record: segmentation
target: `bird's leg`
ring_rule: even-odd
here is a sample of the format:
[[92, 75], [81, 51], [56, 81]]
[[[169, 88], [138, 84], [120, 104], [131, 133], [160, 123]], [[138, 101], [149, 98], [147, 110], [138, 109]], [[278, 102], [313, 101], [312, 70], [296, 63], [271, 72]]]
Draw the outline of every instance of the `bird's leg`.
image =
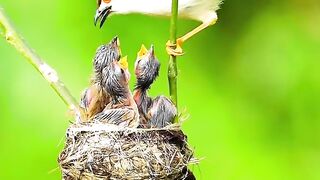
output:
[[[183, 36], [177, 39], [176, 44], [172, 44], [169, 40], [166, 44], [166, 50], [169, 55], [178, 56], [180, 56], [184, 54], [182, 47], [183, 43], [196, 34], [203, 30], [209, 26], [213, 25], [215, 24], [217, 20], [216, 16], [212, 16], [214, 17], [207, 21], [202, 23], [202, 24], [195, 28], [194, 29]], [[175, 49], [172, 47], [176, 47]]]
[[167, 40], [166, 46], [166, 50], [169, 55], [178, 56], [180, 56], [184, 54], [182, 47], [182, 43], [184, 43], [178, 39], [177, 38], [176, 44], [171, 43], [170, 39], [168, 42]]

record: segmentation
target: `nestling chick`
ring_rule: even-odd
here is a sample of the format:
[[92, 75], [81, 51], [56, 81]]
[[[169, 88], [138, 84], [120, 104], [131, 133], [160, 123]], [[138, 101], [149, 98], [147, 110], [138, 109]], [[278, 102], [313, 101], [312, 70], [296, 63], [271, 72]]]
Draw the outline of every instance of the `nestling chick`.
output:
[[141, 126], [146, 127], [161, 128], [171, 124], [174, 118], [177, 114], [176, 108], [172, 102], [167, 98], [163, 96], [158, 96], [153, 100], [148, 96], [147, 92], [151, 85], [156, 79], [159, 73], [160, 66], [159, 62], [155, 56], [153, 47], [152, 45], [149, 51], [142, 45], [135, 63], [135, 74], [137, 78], [137, 81], [134, 92], [134, 99], [138, 107], [140, 118]]
[[113, 61], [117, 61], [121, 58], [121, 53], [119, 39], [115, 36], [108, 44], [102, 45], [97, 49], [95, 57], [93, 61], [94, 70], [94, 74], [92, 79], [91, 86], [85, 90], [83, 94], [80, 102], [80, 106], [83, 112], [82, 119], [84, 121], [89, 121], [93, 116], [102, 111], [109, 102], [110, 97], [106, 91], [101, 85], [103, 80], [102, 73], [103, 69], [110, 65]]
[[97, 114], [94, 118], [95, 122], [103, 123], [112, 124], [118, 125], [126, 127], [137, 127], [139, 124], [139, 115], [137, 107], [134, 101], [128, 85], [130, 77], [130, 74], [127, 68], [128, 68], [127, 57], [123, 57], [119, 62], [115, 61], [109, 66], [103, 69], [103, 79], [102, 84], [106, 91], [110, 96], [110, 102], [101, 113]]
[[146, 125], [149, 121], [149, 117], [147, 117], [148, 111], [152, 104], [152, 100], [147, 94], [147, 92], [154, 80], [157, 78], [159, 70], [160, 65], [159, 61], [155, 59], [153, 47], [151, 47], [150, 52], [150, 54], [144, 45], [142, 45], [140, 50], [137, 55], [137, 58], [135, 62], [135, 73], [137, 81], [135, 86], [134, 93], [134, 99], [138, 107], [138, 108], [140, 115], [140, 120], [142, 124]]
[[[139, 13], [151, 15], [167, 16], [171, 16], [171, 10], [172, 0], [97, 0], [98, 8], [95, 15], [95, 25], [101, 19], [100, 27], [102, 27], [107, 17], [111, 14], [118, 14]], [[217, 16], [216, 11], [218, 10], [222, 0], [179, 0], [178, 11], [179, 17], [196, 20], [202, 22], [202, 24], [191, 31], [177, 40], [176, 44], [177, 48], [173, 50], [171, 43], [167, 43], [167, 52], [172, 55], [182, 55], [183, 53], [181, 46], [185, 41], [191, 37], [204, 29], [209, 26], [215, 24], [217, 20]]]

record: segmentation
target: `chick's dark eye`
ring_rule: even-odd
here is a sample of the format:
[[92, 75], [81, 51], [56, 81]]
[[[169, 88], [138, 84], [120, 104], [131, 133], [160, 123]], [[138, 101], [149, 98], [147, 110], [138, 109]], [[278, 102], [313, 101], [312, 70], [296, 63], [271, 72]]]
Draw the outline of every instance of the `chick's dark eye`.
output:
[[121, 73], [124, 74], [124, 70], [122, 69], [121, 68]]

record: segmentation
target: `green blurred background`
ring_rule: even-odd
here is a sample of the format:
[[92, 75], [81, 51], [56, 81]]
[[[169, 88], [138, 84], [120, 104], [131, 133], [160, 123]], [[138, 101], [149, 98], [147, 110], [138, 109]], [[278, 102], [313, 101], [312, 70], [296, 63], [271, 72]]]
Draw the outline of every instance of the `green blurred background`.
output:
[[[220, 18], [218, 24], [205, 30], [184, 45], [185, 55], [178, 59], [179, 71], [179, 106], [190, 114], [190, 118], [184, 123], [183, 128], [196, 152], [197, 157], [203, 158], [199, 166], [191, 166], [199, 180], [251, 180], [264, 179], [269, 180], [320, 179], [320, 2], [316, 0], [226, 0], [218, 14]], [[93, 26], [93, 17], [96, 6], [94, 0], [78, 1], [1, 0], [0, 4], [4, 9], [20, 33], [36, 51], [43, 58], [58, 71], [62, 79], [78, 99], [81, 91], [87, 86], [92, 68], [92, 59], [96, 49], [100, 44], [108, 42], [115, 34], [120, 37], [123, 54], [127, 54], [130, 62], [131, 73], [136, 54], [143, 42], [148, 46], [152, 43], [156, 48], [156, 53], [162, 64], [160, 76], [151, 91], [151, 95], [168, 94], [166, 71], [168, 57], [165, 52], [164, 46], [169, 36], [169, 19], [139, 15], [112, 16], [101, 30]], [[44, 80], [25, 59], [2, 39], [0, 39], [0, 162], [0, 179], [61, 179], [57, 163], [57, 157], [63, 146], [64, 135], [71, 119], [64, 104]], [[200, 23], [188, 20], [179, 20], [178, 34], [182, 35]], [[134, 84], [134, 76], [130, 84]]]

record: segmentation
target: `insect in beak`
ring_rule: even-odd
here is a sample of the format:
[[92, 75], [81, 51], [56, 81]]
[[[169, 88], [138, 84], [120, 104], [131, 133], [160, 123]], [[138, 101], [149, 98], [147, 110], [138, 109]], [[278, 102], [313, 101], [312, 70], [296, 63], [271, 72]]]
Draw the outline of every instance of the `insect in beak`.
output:
[[100, 28], [102, 27], [105, 21], [111, 12], [111, 10], [112, 6], [107, 6], [101, 7], [101, 6], [97, 9], [94, 19], [94, 25], [95, 23], [95, 26], [100, 19]]

